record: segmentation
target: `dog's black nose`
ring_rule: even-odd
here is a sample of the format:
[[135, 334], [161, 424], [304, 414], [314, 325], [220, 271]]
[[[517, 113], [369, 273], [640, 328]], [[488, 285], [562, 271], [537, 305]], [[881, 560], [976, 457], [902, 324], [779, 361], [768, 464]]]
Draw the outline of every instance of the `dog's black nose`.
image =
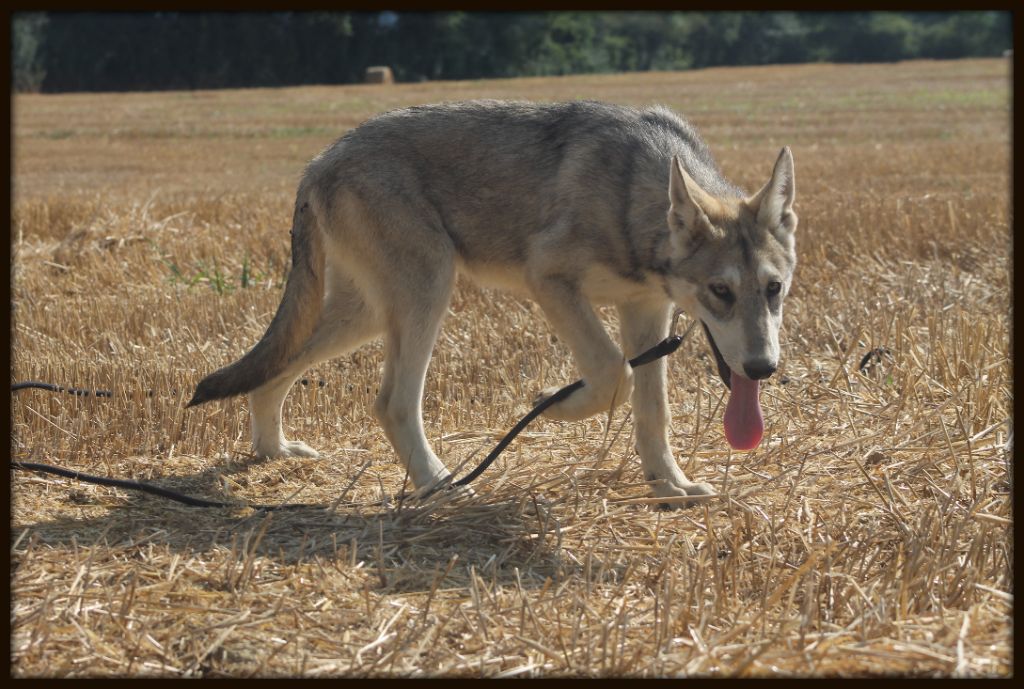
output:
[[777, 369], [776, 365], [766, 360], [760, 359], [744, 363], [744, 371], [748, 378], [752, 380], [759, 380], [769, 378]]

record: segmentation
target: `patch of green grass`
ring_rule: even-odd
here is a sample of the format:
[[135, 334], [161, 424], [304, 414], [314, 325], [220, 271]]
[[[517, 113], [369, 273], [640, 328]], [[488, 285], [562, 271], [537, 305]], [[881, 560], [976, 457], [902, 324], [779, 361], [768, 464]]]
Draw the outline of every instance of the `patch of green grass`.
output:
[[183, 269], [174, 259], [164, 256], [160, 258], [170, 271], [169, 280], [171, 284], [181, 284], [190, 287], [200, 284], [206, 284], [219, 295], [227, 295], [238, 289], [247, 289], [270, 280], [272, 269], [265, 272], [255, 271], [248, 254], [243, 257], [240, 275], [236, 278], [223, 271], [216, 258], [212, 261], [212, 265], [202, 261], [197, 262], [189, 269]]

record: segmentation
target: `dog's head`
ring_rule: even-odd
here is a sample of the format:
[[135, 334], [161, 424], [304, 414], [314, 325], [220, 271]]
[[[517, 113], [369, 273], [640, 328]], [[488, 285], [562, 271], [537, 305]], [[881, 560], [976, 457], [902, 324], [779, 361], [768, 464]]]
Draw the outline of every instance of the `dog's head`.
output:
[[[670, 171], [668, 220], [673, 254], [667, 288], [674, 302], [701, 321], [714, 353], [722, 381], [732, 389], [741, 413], [761, 414], [757, 402], [757, 381], [771, 377], [779, 363], [779, 329], [782, 321], [783, 301], [788, 293], [796, 261], [794, 236], [798, 218], [793, 210], [795, 182], [793, 158], [789, 148], [782, 149], [769, 180], [756, 194], [746, 198], [719, 197], [708, 193], [687, 173], [677, 158], [673, 158]], [[740, 445], [757, 444], [761, 432], [735, 433]], [[727, 436], [729, 429], [727, 408]]]

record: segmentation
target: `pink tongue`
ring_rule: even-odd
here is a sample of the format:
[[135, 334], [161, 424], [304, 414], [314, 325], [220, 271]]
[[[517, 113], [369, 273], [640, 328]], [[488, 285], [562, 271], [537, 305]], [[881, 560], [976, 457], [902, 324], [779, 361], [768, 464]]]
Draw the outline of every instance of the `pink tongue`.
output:
[[731, 393], [724, 415], [725, 435], [732, 448], [738, 450], [749, 450], [755, 448], [762, 438], [764, 426], [763, 418], [758, 398], [759, 382], [745, 377], [735, 372], [731, 372]]

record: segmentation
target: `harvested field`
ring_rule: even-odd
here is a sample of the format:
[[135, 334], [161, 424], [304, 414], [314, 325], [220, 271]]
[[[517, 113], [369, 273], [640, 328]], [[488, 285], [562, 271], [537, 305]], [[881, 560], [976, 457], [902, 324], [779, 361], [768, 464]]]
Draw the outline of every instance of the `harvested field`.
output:
[[[862, 66], [815, 65], [495, 81], [146, 94], [20, 95], [13, 97], [12, 381], [31, 379], [115, 390], [109, 401], [23, 390], [12, 401], [12, 457], [98, 474], [136, 479], [214, 499], [323, 505], [281, 512], [190, 508], [155, 497], [24, 472], [11, 473], [11, 671], [15, 677], [144, 676], [833, 676], [892, 675], [986, 677], [1011, 675], [1013, 591], [1010, 164], [1010, 65], [1002, 59]], [[689, 478], [713, 483], [721, 496], [685, 510], [661, 511], [647, 500], [628, 409], [575, 424], [538, 419], [475, 484], [476, 493], [419, 502], [402, 498], [403, 473], [370, 410], [380, 378], [380, 342], [308, 372], [324, 386], [296, 386], [285, 405], [285, 427], [322, 453], [319, 459], [256, 460], [250, 456], [247, 402], [242, 398], [184, 410], [197, 380], [255, 344], [277, 307], [289, 260], [289, 229], [296, 181], [306, 161], [346, 130], [379, 111], [411, 104], [474, 97], [606, 100], [632, 104], [665, 103], [696, 123], [728, 177], [750, 190], [766, 180], [780, 146], [791, 145], [796, 161], [799, 265], [786, 309], [781, 368], [764, 389], [766, 438], [754, 452], [731, 452], [722, 435], [724, 390], [703, 337], [692, 337], [671, 360], [672, 446]], [[535, 304], [463, 283], [457, 290], [428, 375], [424, 414], [428, 437], [449, 467], [476, 463], [523, 413], [538, 389], [575, 380], [577, 372]]]

